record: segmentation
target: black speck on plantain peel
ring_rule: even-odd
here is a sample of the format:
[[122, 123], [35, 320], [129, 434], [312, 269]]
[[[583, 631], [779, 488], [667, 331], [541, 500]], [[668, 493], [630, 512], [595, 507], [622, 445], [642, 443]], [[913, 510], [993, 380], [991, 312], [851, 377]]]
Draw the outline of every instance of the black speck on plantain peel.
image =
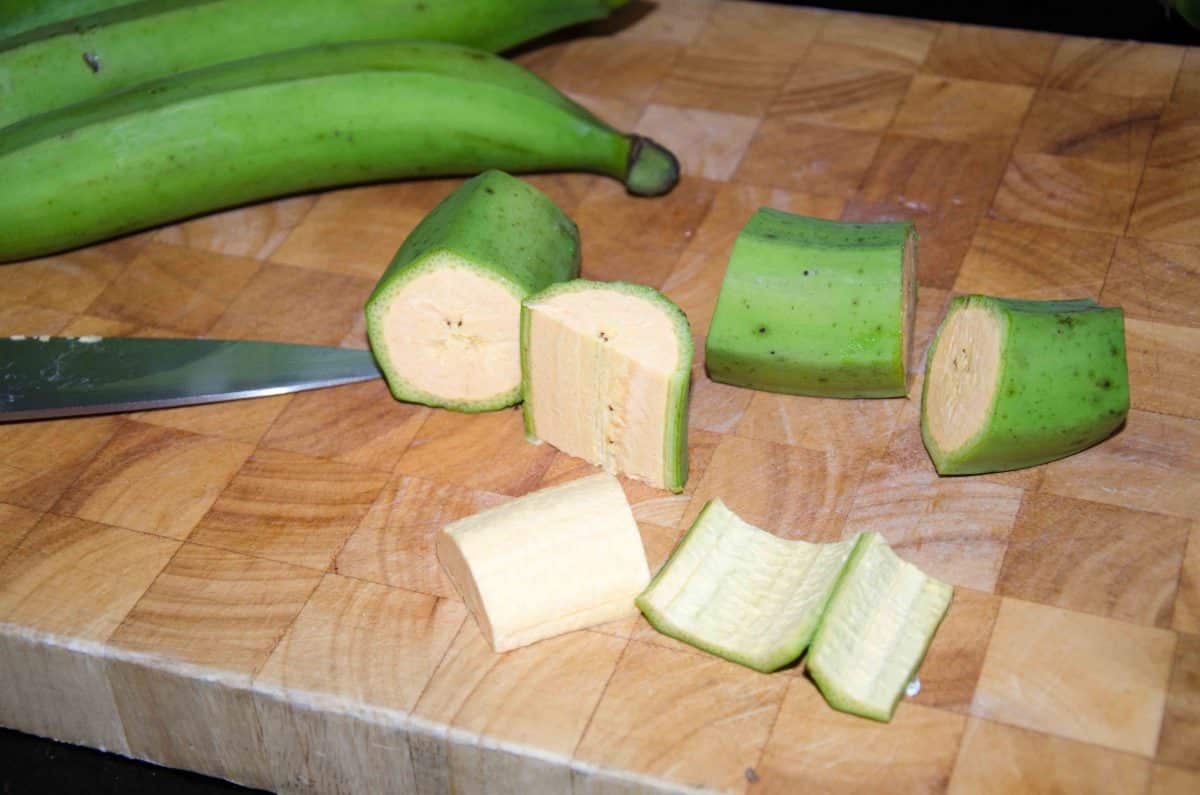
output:
[[979, 474], [1025, 468], [1070, 456], [1106, 439], [1124, 424], [1130, 405], [1123, 311], [1118, 307], [1104, 307], [1089, 299], [1038, 301], [972, 295], [955, 297], [936, 334], [927, 357], [922, 406], [922, 436], [937, 471], [943, 475]]

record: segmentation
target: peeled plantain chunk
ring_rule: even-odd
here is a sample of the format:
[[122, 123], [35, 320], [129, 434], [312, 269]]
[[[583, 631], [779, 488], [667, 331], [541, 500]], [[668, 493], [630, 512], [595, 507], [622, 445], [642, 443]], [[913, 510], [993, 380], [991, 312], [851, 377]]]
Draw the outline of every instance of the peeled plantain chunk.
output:
[[436, 541], [437, 556], [473, 614], [486, 640], [496, 652], [503, 652], [567, 632], [636, 615], [635, 598], [649, 580], [649, 571], [639, 531], [620, 483], [611, 475], [601, 473], [537, 491], [444, 526]]

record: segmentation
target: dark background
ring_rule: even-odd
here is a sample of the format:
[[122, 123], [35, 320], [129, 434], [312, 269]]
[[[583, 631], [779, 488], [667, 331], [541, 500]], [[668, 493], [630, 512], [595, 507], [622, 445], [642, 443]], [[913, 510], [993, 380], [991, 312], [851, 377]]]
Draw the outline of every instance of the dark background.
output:
[[1074, 35], [1198, 46], [1200, 42], [1200, 33], [1166, 8], [1166, 0], [1026, 0], [833, 0], [799, 3], [782, 0], [765, 0], [783, 5], [807, 5], [834, 9], [1070, 34]]
[[[801, 5], [1079, 35], [1200, 46], [1200, 34], [1156, 0], [1130, 0], [1111, 2], [1080, 0], [1044, 0], [1023, 3], [992, 0], [823, 0], [806, 3], [766, 0], [787, 5]], [[170, 792], [174, 795], [222, 795], [252, 792], [236, 785], [191, 773], [164, 768], [88, 749], [53, 742], [0, 728], [0, 795], [40, 795], [44, 793], [106, 795]]]

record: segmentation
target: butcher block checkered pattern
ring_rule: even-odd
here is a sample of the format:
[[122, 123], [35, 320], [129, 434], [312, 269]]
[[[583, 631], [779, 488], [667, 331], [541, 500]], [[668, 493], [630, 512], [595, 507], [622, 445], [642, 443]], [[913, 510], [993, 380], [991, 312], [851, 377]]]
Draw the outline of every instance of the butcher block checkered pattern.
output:
[[[471, 416], [393, 402], [382, 382], [206, 407], [0, 426], [0, 724], [282, 792], [641, 792], [695, 788], [734, 792], [1200, 792], [1200, 50], [733, 2], [661, 0], [518, 53], [518, 60], [608, 120], [658, 139], [679, 154], [685, 176], [668, 197], [638, 200], [604, 177], [547, 174], [530, 178], [580, 224], [584, 276], [658, 286], [687, 312], [698, 344], [690, 416], [691, 475], [683, 495], [625, 482], [652, 567], [657, 570], [708, 497], [719, 496], [746, 519], [788, 537], [827, 541], [877, 530], [907, 559], [955, 586], [954, 602], [919, 673], [921, 688], [887, 726], [831, 711], [801, 668], [764, 676], [665, 638], [639, 618], [561, 636], [505, 655], [493, 655], [435, 558], [433, 537], [444, 523], [594, 469], [524, 437], [518, 409]], [[0, 271], [0, 334], [206, 336], [366, 347], [362, 308], [375, 280], [412, 227], [460, 181], [438, 179], [337, 190], [238, 209]], [[758, 206], [855, 221], [915, 219], [920, 238], [917, 356], [908, 400], [822, 400], [735, 389], [706, 379], [702, 344], [735, 234]], [[990, 476], [938, 478], [920, 442], [918, 400], [924, 350], [952, 295], [970, 291], [1025, 298], [1089, 297], [1125, 308], [1133, 411], [1117, 436], [1074, 457], [1032, 469]]]

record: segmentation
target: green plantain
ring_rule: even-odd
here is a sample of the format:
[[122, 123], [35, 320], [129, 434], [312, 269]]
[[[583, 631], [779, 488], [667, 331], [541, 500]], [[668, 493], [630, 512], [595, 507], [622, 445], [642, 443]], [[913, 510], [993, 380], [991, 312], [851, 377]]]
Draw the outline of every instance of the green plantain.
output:
[[371, 349], [396, 399], [467, 412], [487, 411], [513, 405], [521, 400], [520, 323], [522, 299], [550, 285], [579, 276], [580, 242], [577, 226], [550, 198], [530, 184], [497, 170], [489, 170], [463, 183], [414, 227], [377, 283], [364, 309]]
[[981, 474], [1035, 466], [1075, 454], [1106, 439], [1125, 422], [1130, 404], [1123, 312], [1120, 307], [1104, 307], [1089, 299], [1059, 300], [1018, 300], [979, 295], [955, 296], [928, 350], [922, 398], [921, 425], [924, 442], [937, 471], [943, 475]]
[[[401, 39], [449, 42], [496, 52], [575, 23], [602, 18], [628, 0], [162, 0], [117, 4], [115, 0], [74, 0], [71, 5], [86, 8], [113, 6], [96, 13], [0, 41], [0, 127], [46, 111], [181, 72], [273, 52], [322, 44], [366, 40]], [[26, 1], [24, 5], [48, 6]]]
[[10, 127], [0, 140], [0, 262], [39, 256], [229, 206], [332, 186], [409, 177], [472, 175], [491, 168], [512, 172], [585, 171], [621, 179], [632, 194], [657, 195], [670, 190], [678, 180], [678, 163], [669, 151], [647, 139], [618, 132], [520, 66], [488, 53], [447, 44], [378, 42], [314, 47], [226, 64], [149, 83], [128, 91], [61, 109]]
[[0, 40], [19, 35], [39, 28], [79, 17], [109, 10], [115, 7], [130, 4], [135, 0], [5, 0], [0, 12]]

